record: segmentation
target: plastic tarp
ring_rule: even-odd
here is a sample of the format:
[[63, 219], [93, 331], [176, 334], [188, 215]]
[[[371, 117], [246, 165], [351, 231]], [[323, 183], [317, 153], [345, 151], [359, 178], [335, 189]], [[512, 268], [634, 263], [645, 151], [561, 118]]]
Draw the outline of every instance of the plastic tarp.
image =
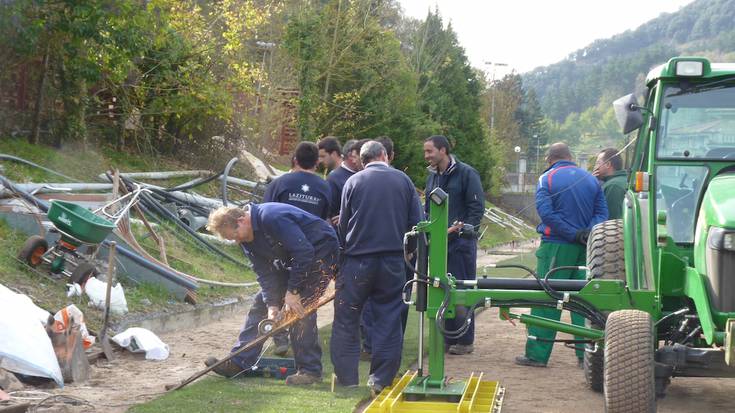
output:
[[50, 339], [46, 331], [45, 326], [50, 315], [48, 312], [36, 306], [29, 297], [14, 292], [0, 283], [0, 314], [4, 314], [0, 319], [0, 367], [13, 372], [31, 376], [51, 378], [62, 388], [64, 384], [62, 374]]

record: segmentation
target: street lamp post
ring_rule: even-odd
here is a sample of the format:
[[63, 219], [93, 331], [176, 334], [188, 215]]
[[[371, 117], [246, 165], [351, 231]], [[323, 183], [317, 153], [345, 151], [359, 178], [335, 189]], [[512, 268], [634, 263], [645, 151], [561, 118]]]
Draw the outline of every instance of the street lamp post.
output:
[[536, 174], [539, 174], [539, 168], [540, 148], [540, 135], [536, 134], [534, 134], [533, 137], [536, 138], [537, 142], [537, 151], [535, 170]]
[[[500, 66], [504, 67], [509, 65], [507, 63], [503, 63], [486, 61], [485, 64], [492, 67], [491, 87], [494, 86], [496, 70], [496, 68]], [[491, 99], [491, 109], [490, 126], [491, 134], [494, 133], [494, 123], [495, 101], [495, 97], [496, 91], [493, 91]]]

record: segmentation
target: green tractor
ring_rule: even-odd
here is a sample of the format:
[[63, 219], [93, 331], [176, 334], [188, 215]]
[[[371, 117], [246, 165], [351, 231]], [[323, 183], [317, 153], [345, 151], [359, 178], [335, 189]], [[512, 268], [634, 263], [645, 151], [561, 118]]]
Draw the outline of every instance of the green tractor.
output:
[[[629, 155], [630, 175], [623, 219], [606, 221], [594, 227], [587, 243], [587, 267], [557, 267], [544, 274], [536, 274], [532, 269], [513, 265], [496, 266], [524, 268], [533, 278], [480, 277], [466, 281], [447, 273], [447, 195], [440, 187], [428, 194], [431, 220], [419, 223], [405, 238], [418, 241], [416, 277], [406, 285], [416, 284], [415, 309], [420, 312], [418, 367], [385, 390], [370, 405], [366, 412], [433, 411], [498, 412], [502, 403], [503, 388], [498, 384], [473, 375], [466, 382], [448, 380], [444, 373], [444, 335], [461, 335], [462, 331], [447, 331], [444, 321], [464, 311], [470, 321], [479, 307], [498, 307], [502, 318], [575, 335], [579, 339], [554, 341], [586, 346], [584, 370], [590, 388], [603, 392], [606, 413], [655, 412], [657, 397], [662, 396], [672, 377], [735, 377], [735, 306], [735, 64], [712, 64], [705, 58], [678, 57], [649, 72], [645, 104], [640, 106], [632, 94], [615, 101], [616, 114], [625, 134], [640, 130]], [[585, 327], [511, 310], [522, 307], [542, 307], [573, 311], [589, 320]], [[548, 277], [557, 270], [587, 270], [587, 280], [559, 280]], [[428, 327], [429, 371], [423, 371], [423, 329]]]
[[[631, 295], [641, 297], [621, 306], [610, 307], [605, 329], [604, 351], [586, 352], [585, 376], [592, 390], [605, 391], [606, 406], [631, 405], [642, 411], [655, 411], [655, 396], [662, 396], [671, 377], [735, 377], [733, 346], [733, 322], [735, 318], [735, 64], [717, 64], [700, 57], [677, 57], [652, 70], [647, 76], [645, 104], [639, 107], [633, 94], [614, 101], [616, 116], [625, 134], [638, 130], [633, 153], [628, 156], [630, 169], [629, 190], [625, 199], [623, 219], [604, 222], [593, 229], [588, 245], [588, 267], [592, 278], [620, 280]], [[621, 380], [636, 384], [620, 385]]]

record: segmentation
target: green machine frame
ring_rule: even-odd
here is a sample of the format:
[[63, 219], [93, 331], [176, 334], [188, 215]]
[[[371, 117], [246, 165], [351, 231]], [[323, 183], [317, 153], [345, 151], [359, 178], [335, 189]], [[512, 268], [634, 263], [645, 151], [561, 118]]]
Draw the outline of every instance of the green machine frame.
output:
[[[548, 328], [578, 336], [594, 341], [601, 341], [605, 335], [603, 331], [527, 314], [517, 314], [510, 311], [510, 307], [532, 307], [532, 305], [509, 305], [510, 302], [541, 302], [567, 309], [564, 300], [576, 296], [585, 300], [599, 310], [610, 311], [626, 308], [647, 308], [653, 312], [657, 307], [654, 293], [647, 291], [630, 291], [620, 280], [547, 280], [564, 297], [560, 300], [555, 299], [542, 289], [538, 279], [497, 278], [481, 278], [477, 280], [459, 280], [447, 273], [448, 211], [447, 195], [440, 188], [429, 194], [431, 221], [420, 222], [411, 235], [419, 237], [418, 257], [416, 309], [420, 312], [419, 373], [403, 392], [407, 399], [419, 400], [425, 397], [444, 397], [451, 402], [464, 392], [465, 382], [448, 382], [444, 373], [444, 338], [437, 324], [446, 294], [448, 298], [442, 318], [454, 318], [456, 306], [475, 307], [500, 307], [501, 316], [506, 319], [516, 319], [525, 324]], [[424, 312], [428, 323], [428, 375], [423, 372], [423, 351]], [[422, 264], [428, 260], [428, 271], [424, 272]], [[428, 246], [420, 241], [426, 238]]]

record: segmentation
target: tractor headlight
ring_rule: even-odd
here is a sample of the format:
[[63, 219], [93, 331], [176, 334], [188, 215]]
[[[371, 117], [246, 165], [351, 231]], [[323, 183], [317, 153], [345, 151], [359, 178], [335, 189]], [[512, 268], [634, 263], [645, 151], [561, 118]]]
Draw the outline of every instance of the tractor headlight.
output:
[[704, 65], [702, 61], [678, 61], [676, 64], [676, 76], [686, 76], [688, 77], [693, 76], [702, 76], [704, 71]]
[[710, 227], [709, 233], [707, 241], [710, 248], [717, 250], [722, 250], [735, 251], [735, 230], [731, 230], [718, 227]]

